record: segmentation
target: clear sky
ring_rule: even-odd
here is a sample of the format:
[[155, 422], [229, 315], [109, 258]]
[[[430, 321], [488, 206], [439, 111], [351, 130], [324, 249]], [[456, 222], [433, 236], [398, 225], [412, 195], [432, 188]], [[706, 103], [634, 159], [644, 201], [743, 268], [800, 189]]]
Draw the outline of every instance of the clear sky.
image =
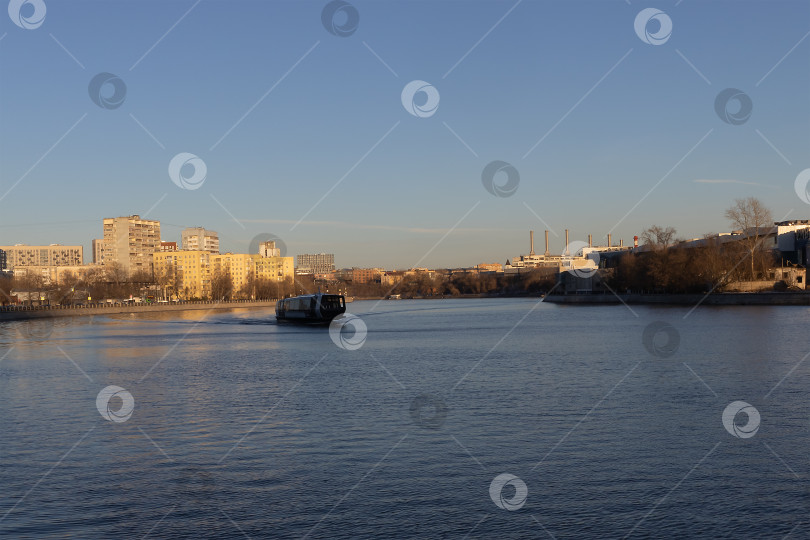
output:
[[[561, 252], [566, 227], [573, 241], [609, 233], [628, 242], [649, 225], [674, 226], [684, 239], [729, 229], [722, 212], [738, 197], [759, 196], [777, 218], [810, 219], [810, 208], [797, 197], [793, 187], [797, 174], [810, 166], [810, 1], [797, 1], [480, 1], [352, 1], [323, 22], [327, 1], [44, 1], [46, 16], [32, 3], [21, 5], [23, 29], [8, 16], [0, 17], [0, 242], [85, 244], [102, 235], [101, 218], [135, 214], [161, 220], [163, 240], [179, 242], [182, 227], [199, 225], [219, 232], [223, 250], [244, 251], [259, 233], [272, 233], [285, 241], [289, 253], [334, 252], [337, 266], [442, 267], [501, 261], [528, 251], [528, 229], [535, 229], [539, 251], [544, 228], [552, 229], [552, 251]], [[189, 190], [172, 183], [168, 164], [179, 153], [196, 154], [207, 169], [201, 186], [191, 164], [180, 169]], [[517, 189], [509, 196], [506, 171], [497, 174], [495, 196], [482, 185], [482, 170], [494, 160], [510, 164], [519, 175]], [[724, 110], [736, 124], [723, 121], [716, 111], [715, 98], [728, 87], [741, 90], [753, 106], [750, 118], [735, 99]], [[113, 81], [98, 85], [91, 100], [89, 86], [98, 73], [113, 73], [127, 88], [115, 96]], [[404, 101], [401, 93], [411, 81], [424, 81], [435, 89]], [[635, 18], [646, 7], [654, 17], [637, 32]]]

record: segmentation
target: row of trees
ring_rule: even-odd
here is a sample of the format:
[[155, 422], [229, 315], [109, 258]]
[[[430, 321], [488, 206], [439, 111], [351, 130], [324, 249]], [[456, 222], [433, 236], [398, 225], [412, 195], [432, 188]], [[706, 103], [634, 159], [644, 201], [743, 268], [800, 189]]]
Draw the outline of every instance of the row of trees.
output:
[[348, 294], [363, 297], [381, 297], [399, 293], [403, 298], [472, 295], [518, 295], [543, 293], [554, 287], [556, 278], [554, 270], [531, 270], [518, 275], [490, 274], [476, 274], [470, 273], [447, 275], [432, 275], [426, 272], [421, 272], [407, 276], [393, 286], [379, 283], [351, 284], [345, 285]]
[[[698, 293], [722, 290], [731, 283], [762, 277], [775, 262], [773, 253], [768, 250], [755, 250], [753, 257], [745, 244], [737, 242], [721, 243], [715, 238], [707, 237], [703, 246], [685, 249], [668, 246], [637, 254], [627, 253], [622, 255], [608, 283], [615, 290], [623, 291], [659, 293]], [[749, 258], [752, 264], [747, 264]]]
[[231, 275], [223, 271], [215, 271], [211, 279], [211, 290], [210, 299], [219, 300], [247, 299], [254, 300], [268, 300], [309, 293], [318, 292], [312, 276], [298, 276], [294, 279], [288, 278], [282, 281], [275, 281], [265, 278], [258, 278], [252, 272], [241, 287], [235, 288]]
[[52, 281], [41, 274], [30, 272], [14, 277], [6, 275], [0, 279], [0, 303], [7, 304], [12, 301], [12, 293], [25, 293], [25, 299], [37, 302], [44, 297], [49, 303], [68, 304], [87, 301], [88, 296], [96, 301], [105, 298], [127, 298], [131, 295], [139, 295], [143, 286], [152, 282], [151, 276], [136, 274], [128, 277], [120, 265], [112, 264], [105, 267], [92, 268], [80, 274], [68, 271], [58, 273], [58, 280]]
[[707, 234], [701, 244], [687, 249], [677, 246], [681, 241], [676, 239], [676, 230], [672, 227], [652, 226], [641, 234], [642, 244], [648, 249], [638, 254], [627, 253], [622, 256], [607, 284], [621, 291], [671, 293], [692, 293], [722, 290], [732, 282], [761, 279], [776, 262], [774, 251], [765, 245], [764, 239], [773, 226], [771, 213], [758, 199], [752, 197], [745, 199], [739, 199], [724, 213], [732, 227], [741, 233], [732, 241], [723, 242], [714, 234]]
[[39, 303], [42, 297], [46, 303], [67, 305], [79, 303], [127, 299], [131, 297], [146, 297], [188, 300], [212, 299], [221, 300], [246, 299], [273, 299], [315, 290], [312, 278], [294, 281], [290, 278], [280, 282], [257, 278], [251, 275], [241, 287], [235, 288], [231, 276], [224, 272], [215, 272], [211, 280], [210, 294], [203, 298], [195, 296], [194, 292], [183, 286], [182, 273], [169, 267], [167, 271], [157, 271], [154, 276], [150, 272], [140, 271], [127, 275], [120, 265], [114, 263], [89, 269], [81, 274], [70, 272], [60, 272], [57, 280], [52, 281], [37, 273], [29, 272], [16, 277], [6, 274], [0, 275], [0, 306], [13, 302], [12, 294], [17, 294], [19, 300]]

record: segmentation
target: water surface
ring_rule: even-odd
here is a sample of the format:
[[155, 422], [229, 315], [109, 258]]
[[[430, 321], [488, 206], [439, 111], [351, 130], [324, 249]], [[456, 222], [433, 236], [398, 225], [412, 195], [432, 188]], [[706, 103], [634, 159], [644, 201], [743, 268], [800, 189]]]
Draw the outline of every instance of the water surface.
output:
[[[359, 302], [348, 305], [368, 327], [364, 343], [354, 351], [336, 346], [327, 328], [276, 325], [271, 310], [189, 311], [0, 324], [0, 536], [12, 538], [552, 538], [671, 538], [810, 537], [808, 478], [810, 407], [807, 400], [810, 309], [801, 307], [702, 307], [689, 314], [689, 308], [549, 305], [530, 299], [464, 300]], [[135, 400], [131, 416], [124, 422], [106, 420], [95, 406], [99, 392], [111, 384], [125, 389]], [[748, 402], [760, 415], [759, 429], [750, 437], [736, 437], [723, 426], [722, 411], [734, 401]], [[528, 491], [518, 510], [501, 509], [490, 495], [490, 483], [503, 472], [515, 475]], [[645, 329], [657, 321], [668, 323], [677, 335], [677, 346], [661, 331], [645, 344]], [[500, 493], [508, 503], [516, 494], [513, 482]], [[109, 406], [115, 411], [123, 402], [115, 396]], [[735, 420], [740, 427], [749, 418], [741, 413]]]

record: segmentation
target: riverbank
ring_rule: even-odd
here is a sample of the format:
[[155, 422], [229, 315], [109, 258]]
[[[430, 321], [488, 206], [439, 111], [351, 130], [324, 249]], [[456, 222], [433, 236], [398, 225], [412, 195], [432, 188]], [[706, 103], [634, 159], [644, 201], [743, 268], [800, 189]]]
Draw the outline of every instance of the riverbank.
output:
[[0, 308], [0, 322], [6, 321], [61, 317], [96, 315], [105, 315], [150, 312], [162, 312], [196, 310], [227, 310], [234, 309], [275, 307], [276, 300], [267, 300], [265, 301], [239, 301], [221, 302], [209, 301], [172, 303], [166, 304], [121, 305], [65, 306], [44, 306], [24, 308], [19, 307], [11, 308]]
[[724, 293], [704, 295], [700, 294], [617, 294], [549, 295], [545, 297], [544, 302], [563, 304], [578, 305], [585, 305], [602, 304], [606, 305], [619, 304], [686, 305], [690, 306], [699, 305], [781, 305], [806, 306], [810, 305], [810, 293], [790, 293], [769, 293]]

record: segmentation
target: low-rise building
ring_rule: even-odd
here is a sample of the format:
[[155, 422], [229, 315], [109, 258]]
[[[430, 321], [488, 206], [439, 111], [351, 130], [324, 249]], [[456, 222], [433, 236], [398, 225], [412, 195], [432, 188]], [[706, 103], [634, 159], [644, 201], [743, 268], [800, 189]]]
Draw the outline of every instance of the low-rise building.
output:
[[792, 266], [790, 267], [772, 268], [766, 271], [762, 279], [751, 281], [741, 281], [729, 283], [724, 290], [735, 292], [751, 292], [795, 290], [806, 290], [807, 286], [807, 270], [803, 267]]
[[774, 223], [774, 246], [778, 251], [783, 262], [787, 262], [800, 265], [807, 267], [809, 261], [808, 240], [810, 237], [810, 220], [793, 220]]
[[402, 281], [405, 277], [405, 273], [401, 271], [385, 271], [381, 276], [381, 284], [385, 286], [393, 286]]
[[499, 273], [503, 272], [503, 266], [499, 263], [480, 263], [475, 267], [479, 272], [494, 272]]
[[88, 273], [93, 270], [99, 268], [99, 265], [92, 265], [38, 266], [19, 266], [13, 270], [13, 275], [16, 281], [34, 277], [39, 280], [45, 285], [57, 284], [81, 280], [85, 278]]
[[373, 283], [381, 283], [381, 276], [384, 270], [380, 268], [352, 268], [352, 282], [356, 284]]

